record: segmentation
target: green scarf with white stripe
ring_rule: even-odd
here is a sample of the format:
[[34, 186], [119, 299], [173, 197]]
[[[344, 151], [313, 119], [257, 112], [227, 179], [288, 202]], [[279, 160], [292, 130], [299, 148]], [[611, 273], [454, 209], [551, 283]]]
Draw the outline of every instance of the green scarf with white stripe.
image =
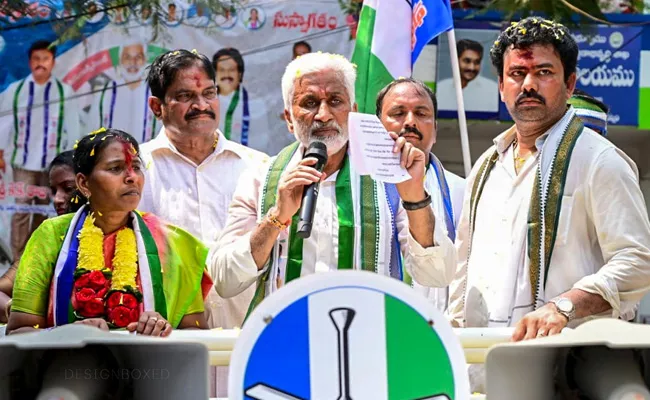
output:
[[[380, 242], [379, 226], [380, 218], [378, 207], [378, 189], [376, 183], [368, 176], [360, 176], [359, 187], [359, 203], [356, 208], [353, 199], [349, 159], [347, 155], [336, 179], [336, 196], [339, 231], [338, 248], [338, 269], [352, 269], [356, 267], [369, 271], [376, 271]], [[266, 215], [275, 204], [277, 199], [277, 191], [280, 178], [299, 147], [299, 142], [295, 142], [283, 149], [273, 161], [268, 171], [263, 189], [261, 200], [260, 215]], [[285, 284], [301, 276], [302, 267], [302, 256], [303, 240], [295, 235], [299, 216], [295, 215], [292, 219], [288, 243], [288, 256], [285, 277]], [[269, 279], [277, 274], [277, 262], [280, 256], [280, 250], [277, 242], [272, 251], [266, 270], [258, 279], [256, 292], [248, 310], [248, 315], [266, 296], [271, 283]], [[359, 248], [355, 248], [355, 212], [359, 212], [359, 218], [361, 231]], [[355, 266], [355, 259], [360, 259], [360, 266]], [[360, 257], [356, 257], [355, 251], [359, 253]]]

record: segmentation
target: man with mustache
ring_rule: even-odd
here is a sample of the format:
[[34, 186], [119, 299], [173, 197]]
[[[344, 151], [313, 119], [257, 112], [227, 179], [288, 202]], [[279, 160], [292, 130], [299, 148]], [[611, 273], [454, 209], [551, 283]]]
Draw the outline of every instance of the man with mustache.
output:
[[216, 52], [213, 57], [213, 64], [216, 71], [217, 85], [219, 90], [220, 112], [222, 116], [220, 123], [220, 128], [226, 137], [229, 139], [247, 146], [249, 142], [251, 104], [250, 103], [247, 89], [242, 84], [245, 66], [243, 58], [238, 50], [234, 48], [223, 48]]
[[557, 334], [566, 326], [573, 327], [589, 319], [600, 317], [632, 319], [638, 303], [650, 288], [650, 224], [635, 165], [629, 157], [597, 133], [586, 127], [573, 108], [567, 104], [575, 88], [578, 47], [568, 29], [560, 24], [531, 16], [502, 31], [491, 51], [492, 61], [499, 75], [500, 94], [516, 124], [494, 139], [494, 145], [479, 158], [467, 181], [467, 190], [456, 242], [459, 261], [456, 280], [450, 287], [451, 298], [449, 310], [455, 324], [465, 327], [516, 327], [512, 339], [516, 341]]
[[[244, 169], [253, 166], [267, 158], [264, 154], [245, 147], [226, 139], [219, 129], [219, 102], [215, 80], [215, 72], [209, 59], [205, 56], [194, 51], [178, 50], [165, 53], [156, 58], [149, 69], [147, 80], [150, 90], [149, 104], [151, 111], [162, 123], [162, 129], [157, 137], [141, 146], [141, 153], [144, 161], [146, 178], [139, 210], [152, 212], [169, 222], [185, 229], [208, 244], [214, 244], [226, 222], [227, 212], [239, 176]], [[210, 327], [240, 328], [254, 288], [234, 298], [220, 299], [213, 290], [206, 303], [207, 318]]]
[[147, 60], [147, 44], [142, 42], [132, 42], [121, 45], [119, 63], [116, 67], [116, 79], [107, 81], [96, 99], [90, 114], [90, 129], [95, 130], [101, 127], [119, 129], [129, 133], [141, 143], [147, 142], [156, 136], [159, 127], [155, 118], [148, 106], [148, 99], [151, 93], [145, 79]]
[[[76, 101], [70, 98], [74, 94], [73, 89], [51, 75], [55, 63], [56, 47], [47, 41], [37, 41], [32, 44], [27, 52], [31, 74], [25, 78], [10, 85], [0, 96], [0, 110], [2, 110], [0, 142], [0, 170], [4, 175], [7, 163], [12, 166], [16, 203], [19, 209], [13, 215], [11, 221], [11, 244], [13, 261], [19, 260], [30, 235], [47, 216], [47, 205], [51, 202], [48, 195], [37, 195], [38, 191], [33, 191], [33, 187], [42, 187], [45, 194], [48, 183], [47, 167], [57, 154], [70, 148], [80, 135], [78, 106]], [[42, 206], [42, 214], [24, 209], [33, 205]]]
[[[217, 245], [212, 249], [209, 261], [217, 290], [222, 296], [229, 297], [257, 284], [257, 291], [250, 308], [254, 309], [263, 299], [287, 283], [302, 276], [339, 269], [363, 269], [399, 279], [406, 273], [423, 286], [446, 287], [455, 269], [455, 252], [452, 242], [444, 233], [444, 222], [435, 218], [430, 206], [431, 198], [424, 186], [425, 154], [403, 138], [392, 132], [391, 137], [395, 142], [392, 152], [400, 155], [401, 162], [412, 178], [395, 186], [399, 197], [395, 215], [397, 232], [393, 230], [392, 219], [383, 184], [358, 174], [350, 164], [348, 154], [348, 114], [356, 110], [354, 86], [356, 71], [353, 65], [343, 56], [325, 53], [308, 53], [289, 63], [282, 78], [282, 88], [287, 126], [298, 140], [284, 149], [267, 164], [247, 172], [241, 179], [230, 207], [227, 225]], [[303, 240], [295, 234], [304, 186], [320, 181], [311, 235]], [[321, 173], [314, 167], [316, 158], [304, 158], [305, 151], [315, 140], [327, 145], [328, 160]], [[403, 258], [403, 270], [398, 264]]]
[[[424, 153], [426, 169], [425, 176], [425, 188], [432, 198], [431, 206], [437, 221], [444, 221], [443, 227], [450, 240], [454, 241], [462, 207], [466, 180], [444, 169], [442, 164], [432, 152], [433, 146], [436, 142], [437, 130], [437, 103], [436, 98], [432, 90], [422, 82], [411, 78], [400, 78], [390, 83], [378, 93], [376, 101], [376, 112], [382, 123], [387, 130], [398, 134]], [[441, 311], [445, 311], [448, 304], [448, 288], [432, 288], [421, 285], [407, 278], [406, 283], [411, 283], [414, 288], [425, 296]], [[386, 191], [395, 192], [395, 185], [386, 185]]]
[[[469, 39], [461, 39], [456, 43], [463, 94], [463, 98], [466, 111], [481, 112], [494, 112], [498, 111], [498, 88], [496, 82], [480, 75], [481, 66], [484, 49], [480, 43]], [[440, 109], [453, 111], [457, 110], [456, 95], [453, 78], [447, 78], [439, 82], [436, 89], [439, 101]]]

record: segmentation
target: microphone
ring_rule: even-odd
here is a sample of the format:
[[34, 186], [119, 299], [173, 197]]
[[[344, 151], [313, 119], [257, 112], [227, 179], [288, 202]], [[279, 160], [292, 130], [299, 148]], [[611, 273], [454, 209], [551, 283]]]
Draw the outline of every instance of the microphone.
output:
[[[310, 237], [311, 233], [317, 198], [318, 196], [320, 181], [312, 183], [304, 188], [300, 212], [299, 213], [299, 220], [297, 228], [297, 236], [304, 239]], [[325, 144], [318, 141], [316, 141], [310, 144], [303, 158], [313, 157], [319, 161], [313, 167], [321, 173], [328, 160], [327, 148]]]

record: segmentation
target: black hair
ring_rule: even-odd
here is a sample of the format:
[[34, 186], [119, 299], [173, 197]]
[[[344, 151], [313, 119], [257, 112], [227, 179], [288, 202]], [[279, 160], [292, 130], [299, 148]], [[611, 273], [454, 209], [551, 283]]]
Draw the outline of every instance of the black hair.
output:
[[74, 162], [74, 169], [75, 173], [81, 173], [87, 176], [92, 172], [101, 153], [109, 144], [116, 140], [129, 143], [134, 147], [136, 155], [139, 155], [139, 146], [137, 140], [129, 134], [123, 131], [116, 129], [105, 129], [101, 129], [83, 137], [76, 145], [73, 156]]
[[484, 48], [479, 42], [467, 39], [461, 39], [456, 43], [458, 58], [462, 55], [464, 51], [469, 50], [475, 51], [475, 52], [479, 53], [481, 58], [483, 57]]
[[169, 3], [168, 6], [168, 8], [173, 7], [175, 10], [176, 8], [176, 7], [175, 3]]
[[66, 166], [74, 170], [74, 166], [73, 157], [74, 151], [70, 150], [58, 154], [51, 162], [48, 167], [47, 172], [49, 174], [55, 166]]
[[241, 54], [237, 49], [233, 48], [222, 48], [213, 55], [212, 61], [214, 69], [216, 70], [217, 64], [218, 59], [223, 56], [227, 56], [233, 59], [237, 65], [237, 69], [241, 76], [241, 80], [243, 80], [244, 72], [244, 62], [243, 58]]
[[295, 55], [296, 48], [299, 46], [305, 46], [308, 50], [308, 52], [312, 53], [312, 49], [310, 45], [310, 44], [305, 41], [299, 41], [295, 43], [294, 44], [292, 50]]
[[216, 74], [211, 62], [205, 55], [196, 52], [181, 49], [167, 52], [157, 57], [150, 66], [146, 80], [151, 92], [152, 96], [156, 97], [164, 103], [166, 92], [173, 82], [178, 71], [195, 66], [200, 66], [214, 83], [216, 79]]
[[578, 57], [578, 47], [570, 32], [564, 25], [537, 17], [528, 17], [502, 31], [492, 47], [490, 52], [492, 63], [496, 69], [500, 78], [503, 78], [504, 58], [506, 52], [512, 48], [517, 49], [524, 49], [536, 45], [549, 45], [553, 47], [560, 57], [564, 70], [564, 78], [566, 83], [572, 74], [576, 72], [576, 68]]
[[31, 60], [31, 57], [34, 51], [41, 50], [45, 50], [49, 51], [52, 55], [54, 58], [56, 55], [56, 50], [57, 50], [56, 46], [52, 44], [52, 42], [45, 40], [38, 40], [31, 45], [28, 51], [28, 56]]
[[376, 115], [381, 118], [383, 103], [385, 96], [396, 86], [404, 83], [408, 83], [414, 85], [419, 94], [428, 96], [431, 100], [433, 105], [434, 119], [438, 118], [437, 117], [438, 106], [436, 97], [432, 89], [422, 82], [413, 78], [407, 77], [409, 78], [400, 78], [393, 81], [386, 86], [378, 93], [376, 101]]
[[[139, 146], [137, 140], [126, 132], [116, 129], [102, 129], [85, 136], [77, 142], [73, 155], [73, 164], [75, 175], [81, 173], [87, 176], [92, 172], [101, 153], [107, 146], [116, 140], [132, 145], [135, 152], [135, 156], [139, 157]], [[84, 205], [88, 201], [78, 188], [76, 189], [71, 198], [68, 208], [68, 212], [75, 212]]]

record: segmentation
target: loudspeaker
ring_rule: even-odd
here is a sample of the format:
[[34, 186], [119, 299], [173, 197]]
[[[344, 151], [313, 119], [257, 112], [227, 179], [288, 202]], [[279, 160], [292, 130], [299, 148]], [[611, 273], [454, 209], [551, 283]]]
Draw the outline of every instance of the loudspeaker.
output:
[[199, 399], [204, 400], [209, 397], [208, 375], [209, 361], [208, 350], [203, 344], [187, 342], [166, 338], [155, 338], [129, 334], [118, 334], [101, 331], [96, 328], [77, 324], [71, 324], [48, 331], [12, 335], [0, 339], [0, 399], [72, 400], [95, 399], [101, 400], [116, 399]]
[[650, 400], [650, 326], [631, 323], [613, 319], [597, 319], [585, 323], [572, 330], [566, 331], [559, 335], [515, 343], [497, 345], [488, 351], [486, 362], [487, 399], [509, 400], [514, 399], [541, 400]]

